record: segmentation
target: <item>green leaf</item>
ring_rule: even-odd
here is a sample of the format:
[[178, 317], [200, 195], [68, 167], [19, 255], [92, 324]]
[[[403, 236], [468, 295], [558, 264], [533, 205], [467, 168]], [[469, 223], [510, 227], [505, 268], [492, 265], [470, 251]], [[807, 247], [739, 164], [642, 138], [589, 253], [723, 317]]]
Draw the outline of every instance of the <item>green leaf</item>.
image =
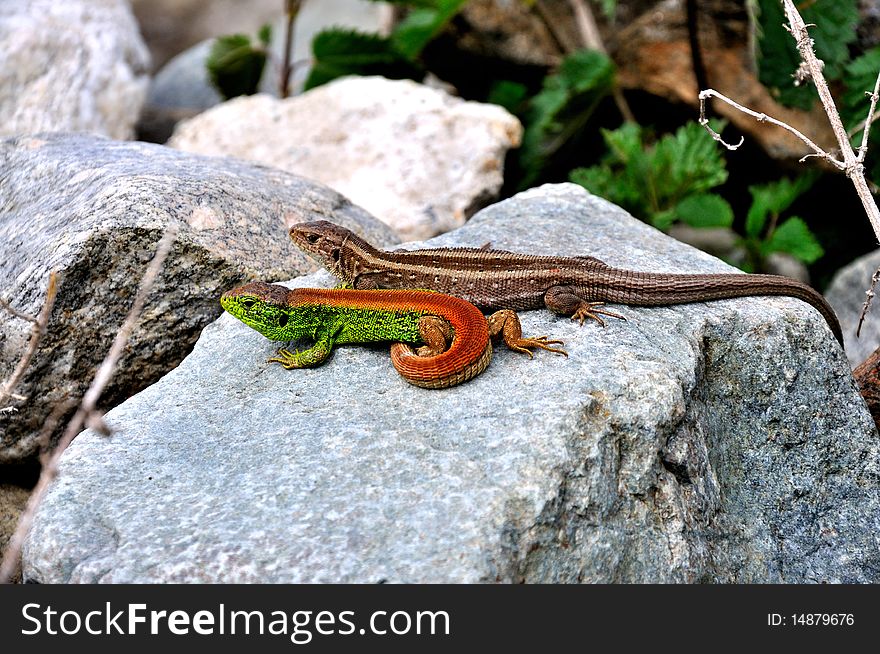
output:
[[613, 20], [615, 15], [616, 5], [617, 7], [617, 0], [598, 0], [599, 5], [602, 12], [609, 21]]
[[272, 25], [267, 23], [261, 26], [258, 32], [258, 39], [264, 47], [268, 47], [271, 43], [272, 31]]
[[520, 83], [507, 80], [498, 80], [492, 86], [489, 92], [487, 100], [489, 103], [499, 105], [505, 108], [512, 113], [518, 113], [520, 108], [527, 98], [528, 92], [526, 85]]
[[240, 34], [218, 37], [213, 44], [206, 60], [206, 66], [212, 85], [227, 99], [241, 95], [250, 95], [256, 93], [266, 60], [265, 50], [253, 46], [250, 37]]
[[625, 164], [636, 158], [646, 158], [643, 142], [643, 128], [637, 124], [626, 123], [620, 127], [614, 130], [601, 129], [601, 133], [609, 152], [608, 156], [611, 161]]
[[409, 7], [436, 8], [438, 4], [438, 0], [367, 0], [370, 1], [385, 4], [394, 4]]
[[[787, 24], [780, 0], [756, 0], [758, 14], [759, 80], [773, 90], [782, 104], [807, 109], [815, 102], [817, 96], [811, 84], [794, 86], [793, 74], [801, 63], [794, 39], [783, 26]], [[842, 74], [844, 65], [849, 60], [848, 45], [856, 39], [855, 27], [858, 20], [858, 0], [814, 0], [810, 2], [798, 2], [798, 8], [814, 41], [816, 54], [824, 63], [824, 73], [827, 79], [838, 79]]]
[[390, 40], [395, 50], [408, 60], [413, 61], [419, 56], [426, 45], [439, 34], [446, 25], [460, 10], [467, 0], [435, 0], [431, 2], [420, 2], [419, 7], [410, 11], [406, 16], [394, 29], [391, 35]]
[[695, 194], [684, 198], [673, 210], [674, 218], [693, 227], [703, 228], [714, 227], [730, 227], [733, 223], [734, 215], [733, 210], [729, 203], [720, 196], [713, 194]]
[[666, 209], [668, 210], [655, 211], [650, 217], [650, 224], [661, 231], [667, 231], [676, 220], [676, 215], [674, 209]]
[[880, 69], [880, 46], [869, 50], [848, 64], [844, 70], [843, 81], [847, 90], [842, 94], [840, 111], [846, 127], [850, 130], [866, 119], [870, 101], [866, 94], [872, 92]]
[[614, 82], [614, 68], [610, 59], [599, 51], [581, 50], [568, 55], [561, 63], [557, 73], [545, 77], [542, 90], [534, 96], [524, 117], [525, 127], [522, 145], [519, 154], [519, 161], [524, 173], [521, 186], [526, 187], [532, 184], [538, 177], [547, 160], [581, 130], [601, 100], [609, 94]]
[[778, 216], [790, 207], [793, 202], [804, 192], [810, 188], [817, 178], [816, 173], [807, 173], [792, 181], [786, 178], [771, 183], [749, 187], [749, 191], [752, 196], [752, 204], [746, 217], [746, 236], [756, 238], [763, 232], [767, 219], [771, 215]]
[[[725, 162], [715, 143], [698, 123], [690, 123], [676, 130], [675, 135], [666, 135], [657, 143], [651, 161], [651, 166], [662, 187], [657, 190], [658, 194], [672, 204], [689, 194], [704, 192], [725, 182], [728, 175]], [[720, 132], [724, 125], [720, 120], [713, 128]]]
[[[571, 180], [623, 207], [637, 217], [665, 230], [678, 218], [702, 224], [719, 224], [727, 227], [732, 221], [732, 211], [724, 200], [705, 192], [725, 182], [727, 175], [724, 160], [713, 141], [698, 124], [693, 123], [682, 127], [673, 134], [664, 136], [653, 146], [646, 145], [647, 132], [637, 125], [626, 124], [615, 130], [601, 130], [609, 151], [598, 166], [571, 171]], [[718, 131], [724, 126], [720, 123], [714, 126]]]
[[605, 198], [625, 208], [628, 203], [621, 195], [621, 191], [626, 191], [627, 187], [621, 187], [614, 172], [608, 166], [598, 165], [587, 168], [579, 168], [572, 170], [569, 174], [570, 181], [580, 185], [595, 195]]
[[418, 68], [401, 57], [392, 46], [388, 39], [376, 35], [338, 28], [321, 31], [313, 40], [312, 47], [315, 62], [305, 85], [307, 90], [345, 75], [368, 75], [379, 74], [392, 78], [415, 77], [418, 73]]
[[798, 217], [791, 217], [779, 225], [770, 237], [763, 245], [762, 250], [765, 255], [771, 252], [785, 252], [807, 264], [811, 264], [823, 256], [824, 251], [816, 238], [802, 219]]

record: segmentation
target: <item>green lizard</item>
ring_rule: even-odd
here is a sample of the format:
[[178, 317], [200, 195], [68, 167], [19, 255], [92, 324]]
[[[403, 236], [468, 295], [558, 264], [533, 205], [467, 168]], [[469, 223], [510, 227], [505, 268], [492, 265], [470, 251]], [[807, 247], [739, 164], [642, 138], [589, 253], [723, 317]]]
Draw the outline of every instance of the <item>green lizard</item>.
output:
[[[272, 340], [289, 341], [307, 338], [315, 342], [313, 346], [300, 352], [279, 349], [276, 356], [268, 359], [288, 369], [317, 366], [327, 359], [337, 344], [395, 341], [391, 351], [393, 365], [408, 383], [427, 388], [443, 388], [464, 382], [479, 374], [488, 366], [492, 351], [490, 337], [501, 334], [510, 348], [531, 355], [530, 346], [565, 354], [549, 345], [562, 342], [548, 340], [544, 337], [523, 338], [513, 311], [501, 311], [486, 319], [478, 309], [466, 301], [436, 292], [405, 290], [368, 291], [348, 289], [288, 289], [280, 285], [253, 282], [223, 293], [221, 304], [227, 312]], [[416, 353], [409, 344], [423, 344]], [[447, 351], [446, 346], [449, 339], [453, 342]]]

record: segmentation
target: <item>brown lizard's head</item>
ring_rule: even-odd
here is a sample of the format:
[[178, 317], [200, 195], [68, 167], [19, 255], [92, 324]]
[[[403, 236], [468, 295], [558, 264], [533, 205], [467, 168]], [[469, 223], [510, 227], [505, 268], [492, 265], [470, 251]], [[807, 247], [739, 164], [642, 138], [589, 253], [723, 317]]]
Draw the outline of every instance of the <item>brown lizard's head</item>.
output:
[[321, 220], [294, 224], [289, 231], [292, 240], [298, 247], [317, 261], [337, 277], [348, 283], [352, 283], [355, 275], [354, 271], [358, 260], [375, 253], [375, 249], [362, 239], [347, 229], [328, 221]]

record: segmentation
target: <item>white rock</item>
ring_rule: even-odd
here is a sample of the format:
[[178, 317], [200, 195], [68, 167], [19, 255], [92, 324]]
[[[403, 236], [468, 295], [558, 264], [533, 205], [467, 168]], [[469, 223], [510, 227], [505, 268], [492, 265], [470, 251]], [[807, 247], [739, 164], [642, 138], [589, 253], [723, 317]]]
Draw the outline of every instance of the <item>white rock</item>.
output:
[[508, 149], [519, 145], [522, 127], [516, 118], [499, 106], [465, 101], [410, 81], [393, 81], [378, 77], [350, 77], [333, 82], [292, 99], [280, 100], [263, 95], [233, 99], [179, 125], [168, 145], [191, 152], [240, 157], [313, 178], [337, 190], [393, 227], [405, 239], [425, 238], [460, 226], [471, 214], [495, 196], [502, 185], [504, 157]]
[[30, 0], [26, 2], [0, 2], [0, 51], [5, 56], [0, 71], [0, 137], [50, 131], [87, 132], [122, 139], [131, 138], [147, 90], [149, 57], [127, 2], [123, 0], [73, 0], [61, 3], [50, 0]]

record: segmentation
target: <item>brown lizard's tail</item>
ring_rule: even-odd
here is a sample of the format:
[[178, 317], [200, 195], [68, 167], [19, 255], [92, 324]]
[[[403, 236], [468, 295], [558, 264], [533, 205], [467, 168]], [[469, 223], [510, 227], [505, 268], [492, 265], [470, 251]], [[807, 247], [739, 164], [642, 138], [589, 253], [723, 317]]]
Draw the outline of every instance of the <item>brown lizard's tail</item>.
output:
[[784, 276], [761, 274], [679, 274], [647, 273], [619, 270], [614, 270], [613, 279], [604, 279], [603, 289], [604, 301], [639, 306], [658, 306], [753, 296], [785, 296], [797, 298], [811, 305], [823, 316], [839, 343], [843, 346], [843, 337], [840, 324], [832, 308], [824, 297], [808, 285]]

